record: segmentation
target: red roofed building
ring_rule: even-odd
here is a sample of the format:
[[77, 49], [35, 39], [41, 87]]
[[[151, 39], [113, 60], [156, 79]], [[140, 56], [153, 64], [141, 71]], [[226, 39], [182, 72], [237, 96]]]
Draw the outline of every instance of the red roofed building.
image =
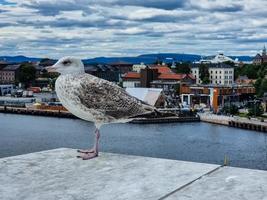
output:
[[183, 74], [167, 73], [163, 73], [159, 75], [158, 78], [160, 80], [178, 81], [183, 82], [191, 82], [193, 83], [195, 79], [193, 76], [194, 75], [188, 74]]
[[129, 72], [125, 74], [122, 78], [123, 78], [123, 87], [127, 88], [128, 87], [138, 87], [151, 88], [149, 87], [156, 88], [162, 88], [166, 96], [170, 97], [168, 103], [171, 105], [177, 104], [179, 97], [179, 87], [181, 82], [191, 84], [195, 83], [195, 78], [193, 75], [189, 74], [177, 74], [173, 72], [170, 68], [164, 65], [150, 65], [145, 68], [146, 69], [141, 69], [140, 73], [136, 72]]
[[174, 73], [172, 71], [168, 66], [164, 65], [157, 65], [149, 67], [152, 69], [156, 69], [159, 71], [157, 72], [161, 74], [164, 73]]
[[141, 79], [141, 74], [136, 72], [129, 72], [127, 73], [122, 76], [123, 82], [123, 86], [124, 88], [131, 87], [139, 87], [141, 86], [140, 77]]
[[156, 80], [164, 82], [164, 81], [181, 82], [191, 83], [195, 83], [195, 78], [193, 75], [189, 74], [177, 74], [173, 72], [172, 71], [169, 67], [165, 66], [153, 65], [154, 66], [149, 65], [151, 66], [141, 70], [140, 73], [136, 72], [129, 72], [125, 74], [122, 78], [124, 83], [123, 86], [126, 87], [150, 87], [151, 82]]

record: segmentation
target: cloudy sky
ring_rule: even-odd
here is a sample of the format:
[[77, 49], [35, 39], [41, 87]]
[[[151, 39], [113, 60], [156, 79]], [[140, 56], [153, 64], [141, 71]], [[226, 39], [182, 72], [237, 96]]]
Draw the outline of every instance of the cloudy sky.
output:
[[171, 53], [194, 53], [204, 55], [209, 55], [222, 52], [228, 55], [253, 55], [263, 48], [265, 42], [267, 46], [267, 0], [261, 0], [135, 0], [10, 0], [0, 0], [0, 55], [20, 55], [58, 58], [64, 55], [72, 55], [84, 58], [100, 56], [129, 56], [150, 53], [166, 52]]

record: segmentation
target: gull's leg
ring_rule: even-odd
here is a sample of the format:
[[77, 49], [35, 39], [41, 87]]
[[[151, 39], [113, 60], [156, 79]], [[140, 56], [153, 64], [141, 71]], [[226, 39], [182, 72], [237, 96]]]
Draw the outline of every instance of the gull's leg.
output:
[[78, 152], [83, 153], [79, 156], [76, 157], [81, 158], [84, 160], [86, 160], [91, 159], [98, 156], [98, 148], [100, 135], [100, 131], [97, 127], [96, 129], [95, 132], [95, 141], [94, 148], [90, 150], [80, 151]]

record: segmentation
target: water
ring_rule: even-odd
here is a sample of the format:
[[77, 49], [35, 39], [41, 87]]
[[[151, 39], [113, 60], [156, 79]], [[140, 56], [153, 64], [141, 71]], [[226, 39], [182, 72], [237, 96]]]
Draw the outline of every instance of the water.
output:
[[[230, 166], [259, 169], [267, 170], [267, 134], [205, 123], [174, 123], [172, 124], [153, 124], [149, 125], [129, 124], [118, 124], [106, 125], [101, 128], [100, 151], [125, 154], [165, 158], [206, 163], [223, 164], [225, 154], [230, 161]], [[5, 114], [0, 114], [0, 157], [4, 157], [57, 148], [61, 147], [78, 148], [86, 148], [93, 145], [94, 134], [93, 136], [94, 127], [93, 124], [82, 120], [19, 115]]]

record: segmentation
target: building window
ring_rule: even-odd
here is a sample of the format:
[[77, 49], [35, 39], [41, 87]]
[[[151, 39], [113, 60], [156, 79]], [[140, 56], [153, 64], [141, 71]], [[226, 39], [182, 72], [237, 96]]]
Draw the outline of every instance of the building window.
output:
[[213, 73], [212, 69], [211, 71], [211, 75]]
[[214, 77], [217, 79], [217, 76]]
[[225, 79], [228, 79], [228, 76], [225, 76]]
[[218, 72], [221, 74], [221, 71]]
[[221, 76], [218, 77], [221, 79]]
[[209, 77], [212, 79], [212, 76]]
[[217, 74], [217, 71], [214, 72]]
[[225, 71], [225, 74], [228, 74], [228, 71]]

